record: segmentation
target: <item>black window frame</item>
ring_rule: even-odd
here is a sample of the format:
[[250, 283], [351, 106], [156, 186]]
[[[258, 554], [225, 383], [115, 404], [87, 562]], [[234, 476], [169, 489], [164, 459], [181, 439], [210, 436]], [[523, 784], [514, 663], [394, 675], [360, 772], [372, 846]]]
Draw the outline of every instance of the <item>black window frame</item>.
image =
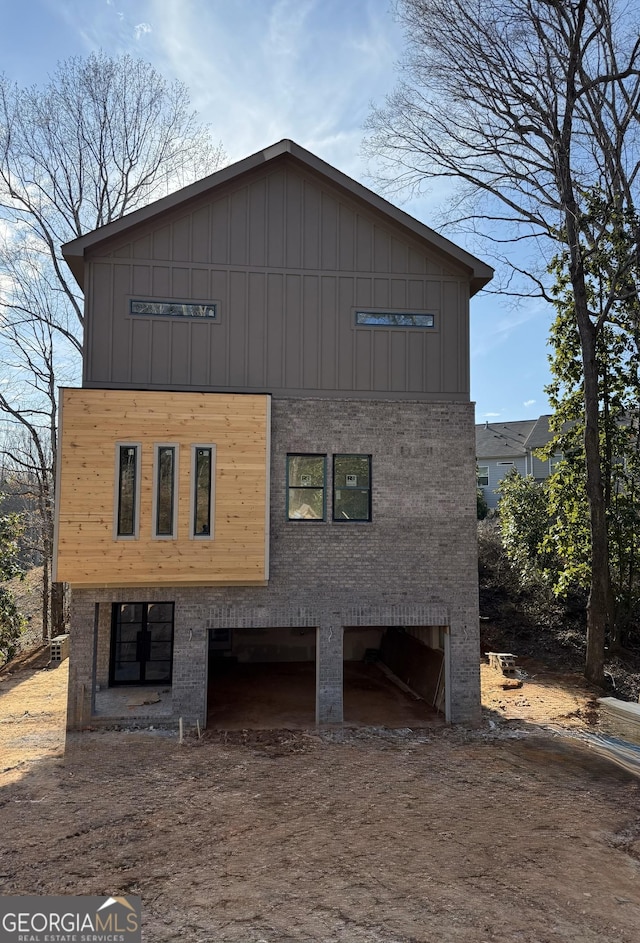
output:
[[[200, 540], [212, 540], [214, 535], [215, 519], [214, 509], [215, 503], [215, 480], [216, 446], [212, 443], [198, 443], [191, 446], [191, 480], [190, 533], [191, 539]], [[202, 451], [209, 451], [208, 509], [208, 530], [204, 532], [197, 532], [196, 527], [198, 512], [198, 454]]]
[[[153, 524], [152, 535], [154, 539], [176, 540], [178, 525], [177, 519], [178, 490], [178, 476], [179, 470], [178, 465], [179, 447], [178, 443], [154, 443], [153, 508]], [[172, 452], [173, 456], [172, 464], [171, 499], [170, 515], [171, 527], [170, 532], [161, 532], [159, 527], [161, 508], [161, 452], [166, 450]]]
[[[134, 317], [168, 317], [200, 321], [213, 322], [219, 322], [219, 303], [214, 301], [184, 301], [177, 299], [169, 301], [157, 299], [151, 299], [129, 298], [129, 314]], [[196, 311], [202, 312], [204, 310], [212, 313], [196, 313]]]
[[[141, 470], [140, 466], [141, 460], [141, 448], [139, 443], [131, 442], [116, 442], [115, 473], [116, 486], [115, 491], [114, 528], [114, 538], [118, 540], [136, 540], [139, 536], [139, 505]], [[122, 460], [124, 451], [130, 451], [134, 453], [131, 507], [132, 526], [130, 530], [122, 530], [123, 488], [124, 481]]]
[[[332, 521], [336, 523], [345, 524], [355, 524], [370, 523], [372, 520], [372, 454], [368, 453], [334, 453], [332, 457]], [[336, 487], [336, 461], [341, 459], [366, 459], [368, 463], [368, 484], [366, 488], [357, 485], [352, 488], [346, 486]], [[336, 512], [336, 491], [350, 490], [367, 493], [367, 517], [353, 518], [348, 518], [343, 516], [338, 516]]]
[[[314, 524], [326, 522], [327, 518], [327, 457], [326, 453], [291, 452], [286, 454], [286, 507], [285, 509], [287, 521], [291, 523], [312, 523]], [[306, 490], [313, 491], [322, 490], [322, 517], [318, 518], [299, 518], [290, 516], [290, 498], [292, 490]], [[292, 485], [290, 482], [290, 460], [296, 458], [309, 458], [322, 460], [322, 485]]]

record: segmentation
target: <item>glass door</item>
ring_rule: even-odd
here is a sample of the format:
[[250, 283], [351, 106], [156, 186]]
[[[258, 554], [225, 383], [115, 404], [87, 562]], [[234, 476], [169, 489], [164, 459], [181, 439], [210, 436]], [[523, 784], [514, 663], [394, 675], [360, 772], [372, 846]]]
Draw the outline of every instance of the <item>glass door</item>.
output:
[[110, 685], [131, 684], [155, 684], [171, 682], [174, 617], [174, 603], [114, 603], [113, 610], [110, 679]]

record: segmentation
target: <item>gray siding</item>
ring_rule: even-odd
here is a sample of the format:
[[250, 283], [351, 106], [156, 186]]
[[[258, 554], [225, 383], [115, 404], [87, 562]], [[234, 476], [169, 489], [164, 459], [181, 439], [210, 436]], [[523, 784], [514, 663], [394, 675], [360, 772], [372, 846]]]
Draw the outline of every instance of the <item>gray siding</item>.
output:
[[[364, 397], [385, 394], [389, 398], [464, 401], [469, 400], [468, 329], [469, 273], [388, 219], [308, 171], [286, 164], [268, 172], [263, 170], [201, 202], [178, 210], [149, 230], [144, 229], [120, 244], [102, 244], [101, 255], [88, 258], [84, 376], [85, 386], [173, 389], [269, 391], [281, 395], [313, 394]], [[218, 302], [219, 322], [128, 315], [130, 298]], [[355, 326], [356, 307], [433, 312], [437, 318], [435, 330]]]

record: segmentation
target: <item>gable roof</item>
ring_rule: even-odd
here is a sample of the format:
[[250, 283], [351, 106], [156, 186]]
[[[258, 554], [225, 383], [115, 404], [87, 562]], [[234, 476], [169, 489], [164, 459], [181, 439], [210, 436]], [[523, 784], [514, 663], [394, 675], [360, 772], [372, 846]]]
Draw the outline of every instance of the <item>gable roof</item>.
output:
[[283, 140], [173, 193], [106, 225], [66, 243], [62, 248], [63, 255], [80, 287], [84, 288], [84, 261], [86, 252], [106, 240], [123, 234], [134, 226], [155, 221], [157, 217], [236, 179], [257, 168], [283, 158], [289, 158], [329, 180], [333, 184], [395, 222], [469, 271], [471, 294], [475, 294], [493, 278], [494, 269], [354, 180], [289, 139]]
[[492, 423], [486, 422], [476, 426], [476, 456], [482, 458], [499, 458], [526, 455], [528, 451], [528, 440], [538, 421], [533, 419], [503, 423]]

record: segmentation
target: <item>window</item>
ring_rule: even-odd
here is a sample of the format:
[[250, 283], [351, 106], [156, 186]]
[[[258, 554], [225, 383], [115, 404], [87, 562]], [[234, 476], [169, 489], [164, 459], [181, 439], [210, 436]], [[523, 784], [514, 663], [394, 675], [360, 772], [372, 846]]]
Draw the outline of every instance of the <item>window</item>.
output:
[[325, 491], [326, 471], [326, 456], [314, 454], [288, 454], [287, 459], [287, 519], [293, 521], [324, 521], [326, 513]]
[[153, 510], [154, 528], [153, 532], [155, 537], [171, 538], [175, 536], [176, 530], [177, 445], [155, 445], [154, 475], [154, 506]]
[[218, 320], [218, 306], [214, 303], [196, 303], [166, 302], [130, 299], [130, 315], [144, 315], [194, 318], [214, 320]]
[[435, 315], [431, 313], [370, 311], [357, 310], [355, 313], [355, 321], [357, 325], [377, 326], [435, 328]]
[[357, 455], [339, 454], [333, 456], [333, 521], [371, 521], [371, 455]]
[[128, 602], [112, 604], [112, 634], [110, 658], [110, 685], [171, 683], [174, 627], [174, 602]]
[[489, 483], [489, 470], [488, 466], [477, 466], [477, 487], [488, 487]]
[[116, 479], [117, 483], [116, 498], [116, 526], [115, 530], [117, 538], [136, 538], [138, 534], [138, 513], [140, 488], [139, 461], [140, 445], [128, 443], [117, 443], [116, 448]]
[[191, 510], [191, 537], [198, 539], [211, 539], [213, 535], [213, 512], [214, 498], [213, 493], [215, 458], [215, 445], [193, 445], [192, 450], [192, 462], [191, 469], [192, 487]]
[[549, 459], [549, 474], [552, 475], [554, 474], [558, 466], [562, 460], [562, 454], [553, 454]]

